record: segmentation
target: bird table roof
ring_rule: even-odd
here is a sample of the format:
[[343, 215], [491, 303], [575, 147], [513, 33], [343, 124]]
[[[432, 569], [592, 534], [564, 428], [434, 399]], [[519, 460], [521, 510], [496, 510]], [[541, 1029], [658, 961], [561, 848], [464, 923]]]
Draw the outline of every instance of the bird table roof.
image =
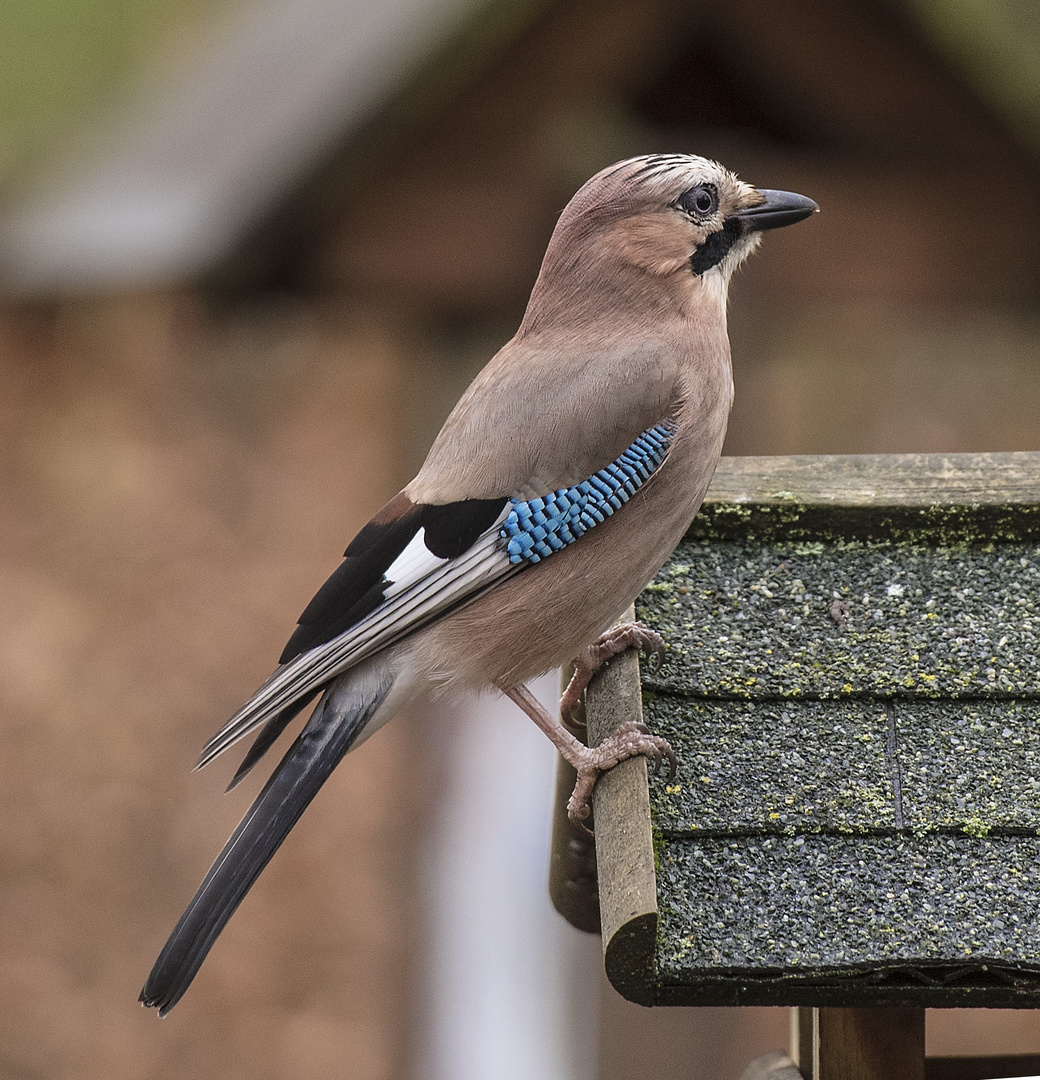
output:
[[1037, 1007], [1040, 998], [1040, 460], [1034, 454], [724, 459], [704, 508], [684, 542], [637, 602], [637, 616], [662, 633], [670, 649], [663, 669], [639, 672], [630, 656], [589, 690], [589, 732], [594, 741], [640, 708], [652, 730], [669, 738], [678, 758], [677, 776], [646, 778], [644, 761], [627, 762], [603, 778], [595, 793], [599, 891], [608, 973], [625, 996], [650, 1004], [795, 1004]]

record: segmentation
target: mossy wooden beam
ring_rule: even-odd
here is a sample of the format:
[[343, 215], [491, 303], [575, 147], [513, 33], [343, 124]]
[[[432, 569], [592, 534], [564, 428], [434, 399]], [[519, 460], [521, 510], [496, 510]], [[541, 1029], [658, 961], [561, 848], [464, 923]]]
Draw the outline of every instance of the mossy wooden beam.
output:
[[1012, 452], [1004, 453], [722, 457], [704, 503], [706, 508], [720, 504], [782, 506], [905, 507], [924, 508], [936, 505], [969, 506], [1040, 502], [1040, 452]]
[[[620, 763], [600, 778], [594, 793], [595, 835], [605, 967], [610, 980], [628, 999], [651, 1005], [650, 999], [642, 1000], [654, 976], [649, 966], [654, 954], [657, 925], [657, 901], [646, 758], [636, 757]], [[638, 656], [629, 649], [600, 670], [587, 696], [585, 710], [589, 744], [595, 747], [625, 721], [643, 721]]]

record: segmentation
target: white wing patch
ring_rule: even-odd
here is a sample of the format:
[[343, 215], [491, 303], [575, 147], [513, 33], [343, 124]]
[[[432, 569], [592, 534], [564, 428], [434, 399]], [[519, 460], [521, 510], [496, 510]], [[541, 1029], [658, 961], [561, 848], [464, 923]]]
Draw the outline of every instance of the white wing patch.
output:
[[333, 640], [301, 654], [277, 669], [248, 702], [219, 730], [203, 749], [196, 767], [200, 768], [300, 698], [382, 648], [411, 633], [441, 613], [498, 580], [509, 577], [524, 567], [511, 564], [500, 534], [501, 526], [513, 505], [508, 502], [497, 520], [466, 552], [454, 559], [439, 558], [426, 549], [424, 532], [421, 528], [386, 572], [385, 600], [373, 611]]
[[[398, 595], [417, 584], [423, 579], [446, 565], [450, 560], [437, 557], [430, 552], [425, 543], [425, 529], [422, 527], [388, 569], [385, 576], [391, 584], [386, 588], [384, 594], [387, 600]], [[500, 522], [496, 522], [495, 528], [500, 527]]]

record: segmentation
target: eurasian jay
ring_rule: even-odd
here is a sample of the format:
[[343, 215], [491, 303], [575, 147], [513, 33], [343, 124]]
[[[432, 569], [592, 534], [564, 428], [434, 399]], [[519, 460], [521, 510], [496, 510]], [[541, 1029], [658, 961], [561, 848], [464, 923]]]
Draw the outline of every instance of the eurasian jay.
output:
[[202, 750], [199, 767], [257, 730], [232, 786], [252, 768], [296, 714], [321, 694], [312, 714], [210, 870], [155, 963], [140, 1000], [164, 1014], [179, 1000], [236, 907], [341, 758], [411, 702], [492, 686], [504, 692], [545, 731], [580, 776], [568, 812], [580, 823], [598, 773], [630, 755], [669, 756], [666, 742], [630, 724], [595, 749], [584, 746], [526, 690], [526, 681], [578, 655], [576, 681], [565, 696], [566, 711], [572, 708], [597, 661], [629, 645], [659, 649], [659, 642], [636, 625], [606, 633], [665, 561], [696, 514], [720, 456], [734, 392], [725, 313], [730, 276], [757, 245], [761, 231], [800, 222], [819, 208], [801, 195], [753, 188], [716, 163], [688, 154], [635, 157], [600, 171], [577, 192], [558, 220], [519, 330], [473, 381], [445, 422], [418, 474], [350, 542], [343, 561], [304, 610], [273, 674]]

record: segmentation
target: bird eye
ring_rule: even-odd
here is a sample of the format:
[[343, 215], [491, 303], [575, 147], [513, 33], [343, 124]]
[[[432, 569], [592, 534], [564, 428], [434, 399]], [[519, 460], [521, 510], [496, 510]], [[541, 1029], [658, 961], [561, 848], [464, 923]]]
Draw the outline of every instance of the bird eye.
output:
[[683, 193], [679, 201], [681, 208], [687, 212], [701, 216], [709, 216], [718, 209], [718, 197], [714, 188], [709, 185], [699, 185]]

